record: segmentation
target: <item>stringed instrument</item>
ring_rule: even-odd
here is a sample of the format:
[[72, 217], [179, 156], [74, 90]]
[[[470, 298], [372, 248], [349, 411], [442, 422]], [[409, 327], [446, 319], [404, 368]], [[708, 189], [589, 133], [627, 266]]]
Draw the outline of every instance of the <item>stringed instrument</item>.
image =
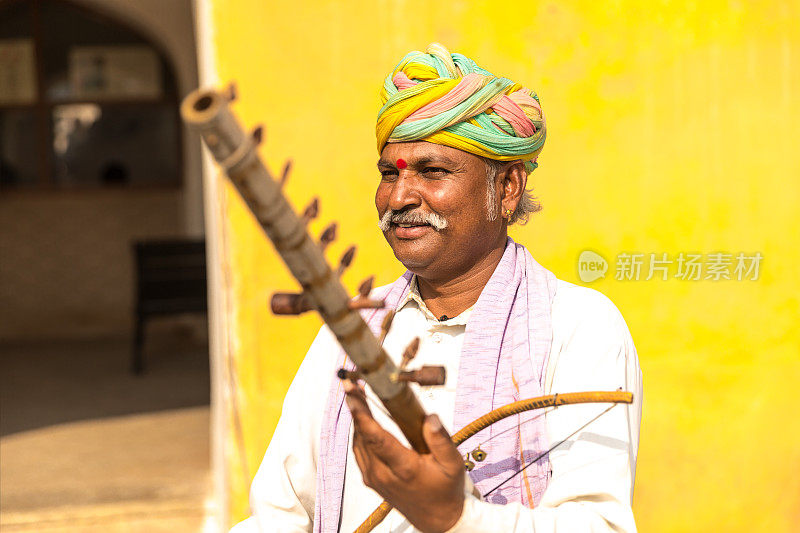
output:
[[[231, 111], [229, 103], [236, 97], [232, 86], [225, 91], [199, 89], [187, 95], [181, 106], [182, 117], [189, 126], [198, 132], [217, 163], [236, 189], [302, 289], [302, 294], [278, 293], [272, 296], [271, 305], [273, 313], [292, 315], [314, 310], [318, 312], [357, 369], [356, 374], [339, 372], [342, 379], [363, 379], [377, 396], [414, 450], [420, 453], [429, 453], [421, 431], [426, 414], [408, 383], [435, 385], [444, 383], [444, 369], [440, 367], [424, 367], [413, 372], [397, 367], [360, 315], [359, 309], [383, 308], [383, 302], [371, 300], [372, 278], [366, 279], [352, 299], [338, 278], [354, 259], [355, 247], [349, 248], [343, 255], [336, 270], [330, 267], [324, 255], [325, 249], [336, 237], [336, 224], [329, 225], [316, 242], [310, 235], [306, 226], [319, 212], [319, 203], [315, 198], [300, 216], [294, 211], [282, 191], [290, 166], [285, 167], [281, 177], [276, 179], [260, 158], [257, 150], [262, 138], [261, 126], [248, 135]], [[488, 413], [452, 436], [457, 445], [497, 421], [530, 410], [576, 403], [613, 403], [632, 403], [633, 393], [618, 391], [564, 393], [519, 401]], [[370, 532], [392, 509], [386, 501], [357, 529], [357, 533]], [[419, 340], [411, 342], [404, 355], [404, 363], [413, 358]], [[480, 462], [485, 457], [478, 447], [471, 456]], [[385, 336], [391, 321], [390, 317], [384, 323], [381, 337]], [[471, 460], [464, 461], [469, 470]]]

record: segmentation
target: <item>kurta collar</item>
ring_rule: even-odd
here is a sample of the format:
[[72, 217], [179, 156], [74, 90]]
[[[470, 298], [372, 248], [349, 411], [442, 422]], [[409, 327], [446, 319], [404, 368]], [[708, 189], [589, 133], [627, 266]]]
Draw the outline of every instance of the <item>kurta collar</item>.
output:
[[436, 323], [443, 326], [466, 326], [468, 320], [472, 312], [474, 305], [455, 317], [442, 321], [431, 312], [420, 295], [417, 280], [417, 276], [413, 275], [407, 295], [399, 302], [397, 309], [400, 310], [407, 306], [412, 306], [416, 305], [428, 321]]

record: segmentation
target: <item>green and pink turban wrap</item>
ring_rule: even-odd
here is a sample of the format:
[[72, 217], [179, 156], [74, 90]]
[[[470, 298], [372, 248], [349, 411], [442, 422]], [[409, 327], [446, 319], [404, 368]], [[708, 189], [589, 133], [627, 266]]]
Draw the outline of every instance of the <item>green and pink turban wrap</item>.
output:
[[545, 141], [546, 131], [545, 119], [536, 93], [511, 80], [493, 75], [462, 54], [450, 53], [442, 44], [432, 43], [424, 52], [414, 51], [407, 54], [387, 77], [381, 92], [382, 107], [379, 112], [376, 128], [378, 153], [390, 142], [426, 141], [455, 148], [486, 158], [503, 161], [522, 160], [528, 173], [537, 167], [536, 161]]

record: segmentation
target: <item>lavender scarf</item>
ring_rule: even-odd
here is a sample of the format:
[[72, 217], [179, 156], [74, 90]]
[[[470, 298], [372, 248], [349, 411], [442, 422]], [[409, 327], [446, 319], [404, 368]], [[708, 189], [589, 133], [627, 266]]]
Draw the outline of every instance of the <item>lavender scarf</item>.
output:
[[[526, 249], [509, 238], [501, 260], [474, 307], [466, 328], [459, 367], [455, 406], [454, 429], [459, 429], [489, 411], [515, 401], [543, 394], [546, 364], [552, 340], [551, 307], [556, 288], [556, 277], [536, 262]], [[344, 405], [344, 393], [338, 378], [334, 378], [322, 424], [317, 479], [314, 526], [314, 533], [332, 533], [338, 531], [341, 511], [351, 418], [349, 411]], [[488, 458], [469, 473], [479, 492], [483, 495], [547, 448], [544, 420], [540, 417], [521, 425], [529, 417], [511, 417], [486, 429], [462, 445], [461, 452], [465, 454], [490, 437], [497, 436], [482, 446]], [[516, 501], [530, 507], [538, 503], [547, 485], [550, 473], [549, 461], [546, 456], [490, 495], [489, 501], [498, 505]], [[412, 274], [407, 272], [380, 295], [386, 302], [386, 309], [365, 311], [363, 317], [376, 336], [386, 312], [399, 304], [409, 292]], [[353, 365], [341, 351], [338, 357], [344, 367], [352, 369]], [[485, 378], [494, 375], [494, 382]]]

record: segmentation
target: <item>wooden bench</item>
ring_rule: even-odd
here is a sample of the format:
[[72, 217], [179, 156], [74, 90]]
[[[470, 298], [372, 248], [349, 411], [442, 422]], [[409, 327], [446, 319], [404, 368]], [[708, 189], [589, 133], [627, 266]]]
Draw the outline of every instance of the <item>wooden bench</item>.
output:
[[136, 269], [135, 300], [136, 298], [134, 332], [131, 369], [134, 374], [141, 374], [144, 370], [144, 349], [145, 321], [151, 317], [187, 313], [207, 313], [207, 301], [205, 240], [176, 240], [138, 241], [133, 243]]

